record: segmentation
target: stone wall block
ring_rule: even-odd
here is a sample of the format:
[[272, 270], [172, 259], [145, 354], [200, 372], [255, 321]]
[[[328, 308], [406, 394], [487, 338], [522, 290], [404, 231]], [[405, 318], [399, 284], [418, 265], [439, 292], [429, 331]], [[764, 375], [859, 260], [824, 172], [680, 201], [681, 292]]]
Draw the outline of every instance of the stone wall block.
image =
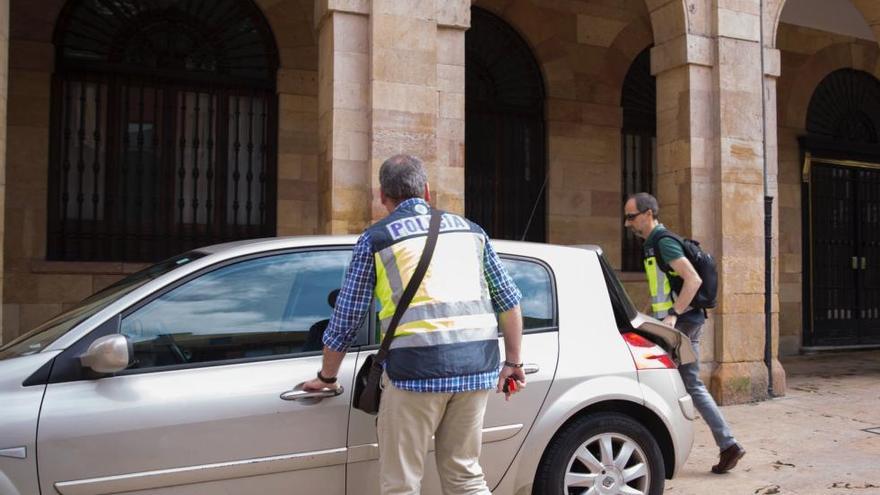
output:
[[754, 91], [725, 91], [720, 98], [721, 126], [722, 134], [727, 137], [744, 140], [760, 141], [762, 132], [761, 118], [762, 114], [762, 100], [759, 87]]
[[438, 25], [466, 29], [470, 26], [471, 0], [435, 0], [436, 19]]
[[[750, 256], [732, 256], [722, 255], [720, 259], [719, 276], [721, 284], [719, 288], [722, 295], [729, 293], [763, 293], [764, 288], [763, 265], [763, 250], [755, 252]], [[752, 238], [750, 243], [746, 237], [742, 239], [726, 239], [730, 243], [748, 244], [754, 247], [760, 244], [758, 238]]]
[[717, 33], [719, 37], [751, 41], [759, 41], [760, 37], [760, 25], [758, 13], [754, 14], [719, 8], [717, 14]]
[[426, 132], [408, 131], [380, 128], [374, 128], [373, 135], [373, 157], [378, 160], [379, 164], [387, 158], [396, 154], [404, 153], [413, 154], [429, 164], [436, 158], [437, 150], [436, 136], [434, 132]]
[[[391, 16], [421, 20], [435, 21], [437, 12], [436, 7], [435, 0], [373, 0], [371, 12], [372, 16]], [[460, 0], [455, 0], [455, 3], [460, 3]]]
[[[383, 15], [374, 13], [371, 17], [373, 50], [380, 49], [394, 49], [405, 46], [408, 50], [419, 52], [433, 52], [436, 48], [436, 36], [437, 30], [435, 22], [429, 19], [397, 15]], [[403, 4], [407, 2], [399, 2]]]
[[654, 29], [655, 44], [659, 45], [669, 40], [682, 35], [687, 32], [686, 18], [684, 11], [684, 7], [681, 2], [673, 1], [659, 7], [655, 10], [651, 9], [651, 23]]
[[340, 108], [333, 111], [332, 128], [342, 131], [355, 131], [363, 133], [368, 133], [370, 129], [370, 120], [366, 111], [360, 110], [352, 110]]
[[746, 41], [726, 39], [719, 39], [718, 55], [720, 82], [720, 91], [725, 92], [729, 91], [746, 92], [760, 91], [761, 84], [763, 77], [759, 64], [754, 63], [760, 60], [760, 46], [756, 43]]
[[370, 59], [368, 55], [360, 53], [350, 52], [335, 52], [333, 55], [333, 80], [338, 83], [341, 82], [360, 85], [364, 83], [370, 71]]
[[461, 31], [456, 29], [437, 29], [436, 34], [436, 60], [438, 64], [464, 67], [465, 63], [465, 37]]
[[379, 80], [400, 83], [429, 86], [435, 86], [437, 79], [437, 65], [435, 59], [435, 51], [428, 52], [394, 49], [377, 49], [377, 53], [373, 57], [372, 78]]
[[369, 183], [371, 178], [369, 177], [370, 169], [365, 160], [340, 160], [334, 160], [334, 168], [332, 180], [332, 185], [334, 189], [340, 188], [351, 189], [356, 189], [366, 183]]
[[437, 90], [448, 93], [464, 94], [465, 82], [465, 66], [457, 65], [437, 64], [436, 68], [437, 74]]
[[768, 376], [766, 367], [762, 361], [750, 361], [748, 362], [723, 362], [713, 371], [710, 382], [710, 391], [720, 405], [740, 404], [768, 398], [767, 390]]
[[62, 311], [62, 303], [48, 303], [44, 304], [19, 304], [20, 333], [24, 333], [47, 321]]
[[369, 54], [369, 24], [367, 16], [346, 14], [338, 12], [333, 14], [333, 43], [328, 48], [339, 52], [343, 52]]
[[462, 121], [465, 119], [465, 95], [461, 93], [453, 93], [439, 92], [439, 117], [443, 119], [456, 119]]
[[361, 83], [341, 81], [334, 82], [335, 89], [332, 93], [332, 107], [354, 110], [366, 110], [369, 99], [369, 91], [366, 85]]
[[627, 25], [626, 21], [610, 19], [606, 17], [600, 17], [588, 15], [577, 15], [577, 39], [578, 43], [603, 47], [610, 47], [620, 33]]
[[372, 102], [374, 109], [391, 110], [421, 114], [437, 114], [438, 102], [438, 96], [436, 88], [387, 82], [378, 80], [373, 82]]

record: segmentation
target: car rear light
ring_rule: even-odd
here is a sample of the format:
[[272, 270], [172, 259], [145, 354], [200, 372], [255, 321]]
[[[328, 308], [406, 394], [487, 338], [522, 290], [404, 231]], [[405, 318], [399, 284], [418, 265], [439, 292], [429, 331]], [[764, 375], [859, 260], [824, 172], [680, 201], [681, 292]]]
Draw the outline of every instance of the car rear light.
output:
[[622, 335], [628, 346], [636, 366], [637, 370], [656, 369], [673, 369], [677, 368], [674, 362], [664, 349], [639, 334], [629, 332]]

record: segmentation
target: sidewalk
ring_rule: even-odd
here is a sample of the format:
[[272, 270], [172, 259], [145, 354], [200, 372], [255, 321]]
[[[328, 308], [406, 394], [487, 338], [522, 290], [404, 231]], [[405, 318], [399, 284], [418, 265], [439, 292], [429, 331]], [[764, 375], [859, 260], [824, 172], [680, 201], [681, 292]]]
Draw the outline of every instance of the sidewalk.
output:
[[676, 479], [667, 482], [665, 494], [676, 495], [880, 495], [880, 350], [791, 357], [782, 361], [787, 373], [787, 396], [759, 403], [723, 407], [722, 412], [731, 424], [733, 432], [748, 452], [733, 471], [725, 475], [716, 475], [708, 472], [717, 459], [718, 451], [704, 422], [698, 419], [694, 446], [690, 458]]

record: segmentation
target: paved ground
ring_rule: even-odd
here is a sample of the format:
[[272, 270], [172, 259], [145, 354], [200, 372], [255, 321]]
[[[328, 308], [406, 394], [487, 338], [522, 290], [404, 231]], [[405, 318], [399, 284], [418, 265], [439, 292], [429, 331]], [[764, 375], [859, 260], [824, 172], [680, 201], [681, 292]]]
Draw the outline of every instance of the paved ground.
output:
[[704, 422], [698, 419], [694, 449], [678, 478], [667, 482], [666, 495], [810, 495], [880, 495], [880, 350], [801, 356], [782, 361], [788, 375], [788, 394], [784, 397], [758, 403], [721, 408], [739, 441], [746, 447], [747, 453], [735, 470], [725, 475], [714, 475], [708, 471], [716, 461], [718, 451]]

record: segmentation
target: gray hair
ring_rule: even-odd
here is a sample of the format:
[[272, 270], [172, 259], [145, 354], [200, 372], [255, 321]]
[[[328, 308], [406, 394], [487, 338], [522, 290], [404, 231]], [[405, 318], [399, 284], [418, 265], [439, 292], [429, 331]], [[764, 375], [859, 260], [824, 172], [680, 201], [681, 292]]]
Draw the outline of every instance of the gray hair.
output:
[[427, 175], [421, 160], [412, 155], [398, 154], [387, 159], [381, 166], [379, 172], [380, 187], [384, 195], [396, 201], [400, 201], [416, 197], [423, 197], [427, 180]]
[[634, 200], [636, 207], [639, 212], [652, 211], [653, 217], [658, 219], [659, 211], [659, 204], [654, 196], [646, 192], [640, 192], [635, 194], [630, 195], [628, 199]]

